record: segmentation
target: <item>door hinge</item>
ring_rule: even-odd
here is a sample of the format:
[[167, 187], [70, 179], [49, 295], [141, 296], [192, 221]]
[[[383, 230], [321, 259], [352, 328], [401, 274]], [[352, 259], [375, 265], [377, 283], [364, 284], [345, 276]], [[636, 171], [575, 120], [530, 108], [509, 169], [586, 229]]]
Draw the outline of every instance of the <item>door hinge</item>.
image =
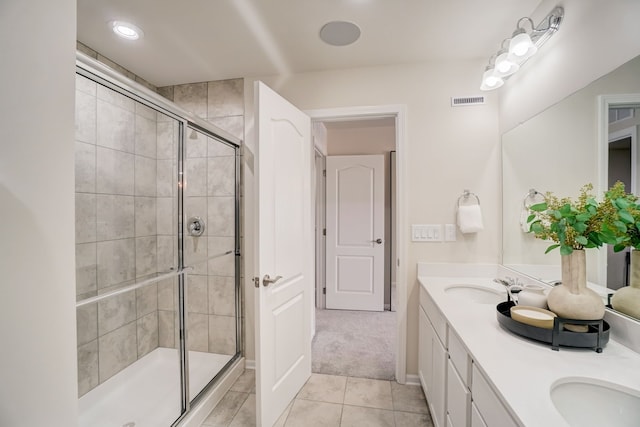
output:
[[323, 228], [323, 232], [322, 235], [325, 236], [326, 236], [326, 228]]
[[323, 177], [326, 177], [326, 170], [323, 170]]
[[324, 287], [323, 290], [323, 294], [327, 295], [326, 294], [326, 287]]

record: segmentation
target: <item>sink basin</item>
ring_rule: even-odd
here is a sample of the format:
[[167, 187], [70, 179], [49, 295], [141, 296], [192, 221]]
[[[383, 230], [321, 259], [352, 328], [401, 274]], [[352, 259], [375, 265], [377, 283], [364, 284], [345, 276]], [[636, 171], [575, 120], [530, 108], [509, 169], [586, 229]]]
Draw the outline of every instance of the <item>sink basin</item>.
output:
[[570, 426], [581, 427], [601, 426], [614, 427], [636, 427], [640, 425], [640, 391], [630, 389], [626, 387], [590, 378], [566, 378], [558, 381], [551, 387], [550, 394], [554, 405]]
[[445, 288], [445, 293], [460, 299], [461, 300], [471, 301], [482, 304], [497, 304], [506, 300], [506, 291], [499, 291], [491, 288], [475, 285], [452, 285]]

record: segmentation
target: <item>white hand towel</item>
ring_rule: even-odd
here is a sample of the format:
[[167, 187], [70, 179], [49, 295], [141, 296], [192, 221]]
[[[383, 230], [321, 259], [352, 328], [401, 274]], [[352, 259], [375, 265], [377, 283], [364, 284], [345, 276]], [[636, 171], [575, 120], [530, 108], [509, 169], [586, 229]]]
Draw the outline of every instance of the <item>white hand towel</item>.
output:
[[483, 225], [482, 216], [480, 205], [476, 205], [463, 205], [458, 207], [458, 227], [462, 233], [475, 233], [484, 229]]

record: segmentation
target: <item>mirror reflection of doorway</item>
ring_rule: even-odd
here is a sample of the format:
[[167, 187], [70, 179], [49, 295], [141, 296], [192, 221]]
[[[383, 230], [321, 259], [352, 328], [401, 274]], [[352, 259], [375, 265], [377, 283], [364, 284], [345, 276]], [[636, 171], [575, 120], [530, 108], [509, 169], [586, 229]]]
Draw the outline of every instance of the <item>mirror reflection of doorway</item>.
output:
[[[609, 146], [608, 184], [609, 188], [619, 181], [623, 182], [627, 191], [632, 190], [632, 169], [631, 171], [632, 150], [631, 137], [629, 136], [618, 140], [610, 141]], [[617, 253], [613, 251], [613, 246], [607, 245], [607, 284], [609, 288], [616, 289], [628, 285], [629, 281], [629, 248]]]

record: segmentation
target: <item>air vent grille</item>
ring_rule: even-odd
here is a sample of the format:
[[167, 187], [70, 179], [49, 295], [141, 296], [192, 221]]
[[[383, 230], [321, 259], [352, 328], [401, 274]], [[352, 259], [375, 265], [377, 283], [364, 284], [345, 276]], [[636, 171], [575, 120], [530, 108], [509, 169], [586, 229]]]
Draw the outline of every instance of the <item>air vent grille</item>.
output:
[[459, 106], [480, 105], [485, 103], [485, 96], [469, 96], [465, 97], [451, 97], [451, 106], [454, 107]]

